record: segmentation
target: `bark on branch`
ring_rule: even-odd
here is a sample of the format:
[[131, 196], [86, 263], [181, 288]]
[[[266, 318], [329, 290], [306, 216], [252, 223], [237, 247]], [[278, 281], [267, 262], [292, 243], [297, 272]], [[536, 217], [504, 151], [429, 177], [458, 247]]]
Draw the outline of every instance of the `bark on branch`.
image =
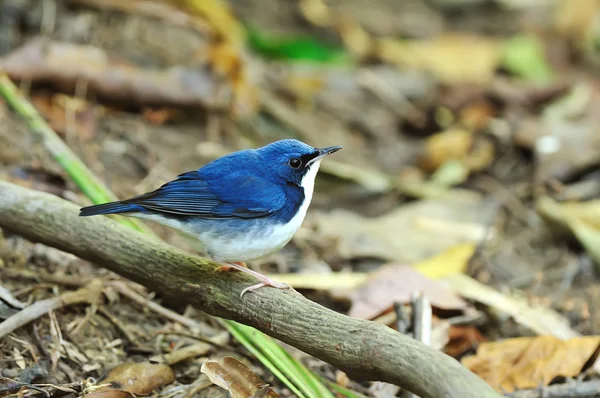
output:
[[215, 263], [186, 253], [165, 243], [129, 229], [106, 217], [81, 218], [75, 205], [54, 196], [0, 181], [0, 227], [28, 238], [74, 254], [140, 283], [164, 296], [192, 305], [212, 315], [234, 320], [253, 327], [302, 350], [335, 366], [357, 379], [382, 381], [399, 385], [425, 398], [455, 397], [466, 398], [483, 398], [500, 396], [484, 382], [452, 358], [438, 351], [382, 325], [342, 315], [308, 300], [296, 292], [269, 288], [264, 288], [245, 295], [241, 300], [239, 296], [241, 290], [256, 281], [239, 273], [214, 273]]

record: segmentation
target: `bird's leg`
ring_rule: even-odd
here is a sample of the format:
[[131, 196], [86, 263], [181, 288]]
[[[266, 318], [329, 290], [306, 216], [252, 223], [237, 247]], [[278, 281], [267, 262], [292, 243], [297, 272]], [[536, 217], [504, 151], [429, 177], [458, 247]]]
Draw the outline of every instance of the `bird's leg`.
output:
[[221, 266], [217, 268], [217, 271], [227, 271], [231, 269], [235, 269], [253, 276], [257, 279], [261, 281], [261, 283], [248, 287], [242, 290], [240, 297], [242, 297], [247, 292], [255, 290], [265, 286], [269, 286], [280, 289], [288, 289], [291, 287], [289, 285], [275, 281], [260, 273], [256, 271], [250, 269], [243, 263], [230, 262], [226, 262]]
[[[230, 271], [233, 269], [238, 269], [232, 266], [231, 267], [231, 263], [225, 263], [217, 268], [216, 270], [220, 272], [225, 272]], [[232, 263], [240, 266], [246, 268], [248, 268], [245, 262], [232, 262]]]

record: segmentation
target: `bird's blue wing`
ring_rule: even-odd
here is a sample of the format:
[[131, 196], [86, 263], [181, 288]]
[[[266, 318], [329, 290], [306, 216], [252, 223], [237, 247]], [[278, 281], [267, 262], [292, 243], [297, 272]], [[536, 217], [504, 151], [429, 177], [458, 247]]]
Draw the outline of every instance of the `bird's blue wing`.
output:
[[217, 179], [205, 179], [196, 170], [180, 175], [177, 179], [166, 184], [152, 192], [124, 201], [124, 203], [135, 204], [152, 211], [184, 216], [195, 216], [205, 218], [256, 218], [266, 216], [282, 208], [285, 203], [285, 196], [283, 190], [278, 186], [265, 179], [246, 175], [228, 176]]

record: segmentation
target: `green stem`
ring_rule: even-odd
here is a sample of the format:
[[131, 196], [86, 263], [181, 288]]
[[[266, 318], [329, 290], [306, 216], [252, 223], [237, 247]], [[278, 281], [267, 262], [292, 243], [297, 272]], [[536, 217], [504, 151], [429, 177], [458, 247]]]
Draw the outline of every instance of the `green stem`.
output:
[[[6, 74], [0, 72], [0, 93], [15, 112], [25, 119], [30, 129], [41, 141], [48, 152], [54, 158], [88, 198], [95, 204], [99, 204], [119, 200], [86, 166], [70, 149], [46, 122], [29, 101], [22, 94]], [[140, 222], [134, 219], [123, 219], [122, 223], [136, 230], [150, 234], [151, 230]]]

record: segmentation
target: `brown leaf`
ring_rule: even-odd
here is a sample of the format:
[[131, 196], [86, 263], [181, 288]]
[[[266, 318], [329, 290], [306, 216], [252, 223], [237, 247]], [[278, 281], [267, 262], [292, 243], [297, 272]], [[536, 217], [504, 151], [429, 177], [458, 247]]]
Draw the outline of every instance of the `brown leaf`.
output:
[[451, 325], [449, 329], [449, 341], [444, 348], [445, 353], [453, 357], [458, 357], [470, 350], [477, 347], [481, 343], [487, 341], [487, 340], [475, 326], [459, 326]]
[[201, 372], [205, 373], [213, 383], [229, 392], [232, 398], [263, 397], [276, 398], [280, 396], [273, 390], [249, 368], [237, 359], [227, 356], [220, 361], [208, 360], [203, 363], [201, 368]]
[[349, 311], [348, 315], [359, 318], [368, 319], [373, 319], [387, 310], [396, 302], [403, 303], [409, 302], [413, 293], [422, 292], [430, 301], [432, 306], [444, 309], [462, 309], [466, 307], [466, 303], [439, 282], [428, 278], [408, 265], [390, 265], [383, 267], [374, 273], [366, 282], [349, 292], [348, 296], [352, 301], [352, 306]]
[[475, 135], [472, 131], [461, 129], [450, 129], [429, 137], [426, 142], [425, 151], [418, 164], [426, 171], [431, 172], [436, 170], [446, 162], [452, 160], [459, 160], [471, 171], [479, 171], [485, 169], [493, 162], [495, 153], [493, 144], [485, 138]]
[[6, 397], [4, 396], [14, 395], [18, 393], [23, 389], [32, 389], [40, 392], [49, 397], [51, 395], [46, 391], [33, 385], [13, 380], [9, 378], [4, 377], [0, 377], [0, 397]]
[[102, 389], [85, 395], [85, 397], [90, 398], [135, 398], [135, 395], [132, 393], [127, 391], [114, 389]]
[[47, 120], [49, 125], [58, 133], [63, 136], [72, 131], [85, 140], [90, 140], [96, 135], [96, 129], [95, 106], [85, 100], [61, 94], [48, 95], [44, 94], [39, 94], [32, 97], [32, 102], [43, 117]]
[[142, 110], [142, 116], [151, 123], [158, 125], [163, 125], [167, 123], [175, 118], [177, 114], [177, 109], [163, 107], [159, 108], [153, 108], [149, 107]]
[[159, 387], [172, 383], [175, 379], [175, 375], [173, 371], [169, 366], [162, 364], [138, 363], [125, 363], [119, 365], [112, 369], [102, 383], [109, 383], [112, 389], [120, 389], [138, 395], [147, 395]]
[[584, 366], [595, 352], [600, 344], [600, 336], [589, 336], [565, 340], [550, 336], [541, 336], [537, 337], [526, 337], [509, 339], [501, 341], [481, 344], [476, 355], [463, 358], [462, 363], [499, 391], [510, 392], [520, 389], [535, 388], [541, 385], [548, 385], [553, 378], [558, 376], [569, 377], [575, 377], [580, 374]]

